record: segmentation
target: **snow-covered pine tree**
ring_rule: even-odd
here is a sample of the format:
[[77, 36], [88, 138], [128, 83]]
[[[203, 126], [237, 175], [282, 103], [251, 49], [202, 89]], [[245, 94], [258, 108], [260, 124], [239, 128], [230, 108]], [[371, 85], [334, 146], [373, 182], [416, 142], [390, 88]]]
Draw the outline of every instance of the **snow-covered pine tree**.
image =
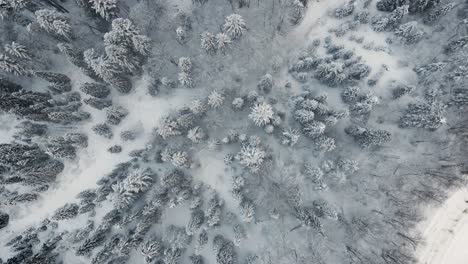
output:
[[154, 180], [153, 179], [154, 174], [151, 169], [147, 168], [148, 169], [136, 169], [130, 172], [126, 178], [122, 181], [115, 184], [112, 187], [116, 195], [115, 206], [119, 209], [127, 208], [129, 206], [138, 198], [140, 194], [148, 190], [152, 184]]
[[46, 9], [41, 9], [35, 12], [36, 20], [38, 24], [41, 28], [47, 32], [66, 39], [69, 40], [73, 37], [71, 26], [69, 22], [69, 19], [61, 14], [54, 10]]
[[265, 102], [263, 102], [256, 105], [251, 108], [251, 113], [249, 114], [249, 118], [252, 119], [257, 126], [264, 126], [271, 123], [272, 120], [274, 115], [273, 107], [269, 104]]
[[229, 35], [232, 39], [237, 39], [243, 35], [245, 33], [246, 29], [246, 24], [244, 20], [240, 15], [236, 14], [232, 14], [228, 16], [227, 16], [225, 20], [223, 27], [224, 32]]
[[217, 46], [216, 42], [217, 42], [215, 37], [214, 34], [211, 33], [206, 31], [201, 34], [201, 46], [207, 53], [212, 54], [215, 52], [216, 52]]
[[118, 5], [118, 1], [116, 0], [88, 0], [90, 3], [93, 10], [104, 19], [109, 21], [118, 16], [119, 10]]

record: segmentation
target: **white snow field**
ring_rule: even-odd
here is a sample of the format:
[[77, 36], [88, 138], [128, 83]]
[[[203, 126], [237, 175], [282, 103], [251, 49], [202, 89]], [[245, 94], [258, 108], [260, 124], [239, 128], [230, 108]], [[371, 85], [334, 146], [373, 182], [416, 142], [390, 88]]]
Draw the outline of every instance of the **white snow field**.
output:
[[468, 260], [468, 252], [467, 248], [468, 242], [468, 189], [466, 187], [453, 193], [440, 208], [428, 210], [430, 213], [428, 219], [420, 224], [419, 228], [421, 229], [424, 241], [417, 249], [416, 254], [420, 264], [466, 264]]

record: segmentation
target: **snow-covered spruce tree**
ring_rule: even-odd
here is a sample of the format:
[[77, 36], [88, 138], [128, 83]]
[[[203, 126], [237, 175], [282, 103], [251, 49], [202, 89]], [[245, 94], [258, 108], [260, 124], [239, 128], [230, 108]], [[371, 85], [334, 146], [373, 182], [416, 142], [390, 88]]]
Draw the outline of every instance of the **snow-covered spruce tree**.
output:
[[201, 35], [201, 46], [208, 54], [212, 54], [216, 52], [217, 47], [216, 42], [216, 40], [215, 35], [209, 32], [203, 32]]
[[402, 97], [405, 95], [410, 93], [416, 89], [416, 87], [412, 85], [402, 84], [400, 84], [393, 88], [392, 93], [393, 99], [397, 99]]
[[29, 1], [25, 0], [2, 0], [0, 3], [0, 19], [5, 20], [12, 17], [15, 13], [17, 13], [28, 6]]
[[35, 12], [36, 20], [39, 26], [48, 33], [53, 34], [57, 36], [62, 37], [68, 40], [72, 38], [73, 34], [72, 35], [72, 30], [69, 21], [69, 19], [61, 14], [54, 10], [46, 9], [41, 9]]
[[52, 219], [59, 221], [62, 220], [70, 219], [76, 217], [78, 214], [79, 205], [73, 203], [71, 204], [66, 204], [62, 207], [56, 210], [53, 216], [52, 215]]
[[100, 55], [93, 49], [88, 49], [83, 53], [84, 57], [84, 60], [95, 73], [98, 76], [111, 85], [117, 90], [122, 93], [128, 93], [131, 89], [131, 83], [129, 79], [123, 75], [121, 70], [117, 64], [110, 61], [106, 59], [101, 55]]
[[376, 5], [377, 9], [381, 11], [390, 12], [403, 5], [406, 3], [406, 0], [379, 0]]
[[228, 16], [227, 16], [224, 23], [223, 28], [224, 32], [229, 35], [232, 39], [236, 39], [240, 37], [245, 33], [246, 29], [246, 24], [244, 20], [240, 15], [236, 14], [232, 14]]
[[173, 153], [171, 157], [171, 163], [176, 167], [181, 168], [185, 167], [189, 167], [190, 163], [187, 152], [182, 151], [176, 151], [178, 152]]
[[352, 136], [358, 143], [361, 147], [367, 149], [375, 147], [379, 147], [386, 143], [388, 143], [391, 139], [391, 134], [384, 130], [377, 130], [369, 129], [354, 125], [353, 125], [346, 128], [345, 131], [348, 135]]
[[216, 35], [216, 49], [221, 51], [224, 52], [228, 49], [229, 45], [232, 43], [232, 39], [231, 38], [228, 34], [221, 32]]
[[206, 135], [202, 128], [201, 128], [198, 126], [196, 126], [188, 131], [187, 136], [192, 142], [197, 143], [198, 143], [206, 138]]
[[154, 174], [148, 167], [147, 169], [136, 169], [130, 172], [124, 180], [113, 185], [112, 188], [115, 193], [115, 206], [119, 209], [126, 208], [132, 204], [141, 194], [149, 189], [153, 182], [153, 178]]
[[304, 134], [309, 137], [313, 138], [321, 135], [325, 132], [326, 126], [323, 122], [319, 121], [313, 121], [304, 125], [303, 130]]
[[305, 12], [305, 8], [303, 3], [302, 2], [298, 0], [294, 0], [291, 4], [290, 13], [290, 19], [293, 24], [297, 24], [301, 21], [303, 17]]
[[162, 242], [159, 238], [152, 236], [143, 244], [141, 248], [141, 252], [143, 256], [146, 263], [151, 263], [157, 258], [162, 256], [164, 251], [164, 248]]
[[300, 137], [300, 134], [298, 130], [296, 129], [286, 129], [288, 130], [283, 130], [282, 135], [282, 139], [281, 143], [284, 145], [294, 146], [298, 141]]
[[423, 21], [424, 23], [428, 25], [432, 25], [437, 22], [443, 17], [449, 13], [449, 12], [455, 8], [455, 3], [448, 3], [446, 4], [438, 7], [433, 10], [430, 11], [425, 17]]
[[19, 61], [9, 56], [4, 54], [0, 54], [0, 70], [7, 73], [19, 76], [26, 75], [28, 74], [28, 71], [26, 67]]
[[92, 127], [92, 129], [96, 134], [104, 137], [108, 139], [110, 139], [113, 137], [113, 133], [109, 125], [105, 123], [100, 123], [102, 124], [97, 124]]
[[252, 201], [249, 200], [244, 198], [240, 203], [239, 205], [240, 213], [241, 217], [244, 222], [250, 222], [254, 220], [255, 218], [255, 206]]
[[465, 47], [468, 43], [468, 35], [465, 35], [449, 42], [445, 47], [444, 52], [448, 54], [452, 54], [461, 49]]
[[62, 93], [66, 92], [71, 91], [71, 79], [67, 76], [65, 74], [50, 72], [37, 72], [37, 71], [33, 74], [37, 77], [45, 80], [49, 82], [51, 84], [47, 87], [52, 91], [58, 93]]
[[339, 19], [349, 16], [354, 12], [356, 3], [355, 4], [355, 0], [352, 0], [348, 1], [341, 7], [335, 9], [332, 14], [335, 17]]
[[371, 95], [373, 94], [368, 93], [360, 98], [359, 101], [356, 102], [350, 105], [349, 110], [354, 114], [358, 115], [362, 115], [369, 114], [373, 108], [375, 106], [379, 104], [381, 100], [376, 96]]
[[445, 124], [446, 120], [443, 114], [445, 110], [446, 106], [439, 102], [420, 102], [409, 104], [407, 109], [401, 118], [399, 123], [401, 127], [411, 127], [422, 128], [430, 130], [435, 130], [444, 124]]
[[336, 86], [342, 83], [346, 80], [346, 75], [344, 71], [344, 64], [340, 62], [333, 61], [329, 63], [322, 63], [318, 65], [315, 71], [314, 75], [317, 79], [330, 86]]
[[216, 196], [218, 195], [212, 195], [208, 202], [207, 207], [205, 212], [206, 222], [209, 227], [212, 227], [217, 225], [220, 223], [222, 210], [223, 202]]
[[253, 144], [243, 144], [239, 153], [238, 154], [240, 164], [241, 164], [246, 167], [252, 172], [256, 173], [259, 172], [266, 156], [266, 152], [265, 151], [261, 146]]
[[317, 216], [323, 218], [335, 220], [338, 220], [338, 213], [336, 209], [330, 204], [326, 201], [321, 199], [313, 201], [313, 203], [314, 211]]
[[134, 72], [141, 67], [142, 56], [146, 56], [150, 49], [150, 41], [147, 36], [140, 34], [140, 31], [136, 27], [129, 19], [117, 18], [112, 21], [112, 30], [108, 32], [104, 35], [104, 43], [107, 56], [107, 59], [117, 64], [124, 70], [130, 72]]
[[412, 44], [416, 43], [421, 39], [424, 34], [424, 30], [423, 32], [419, 27], [417, 22], [416, 21], [412, 21], [401, 25], [394, 31], [394, 34], [399, 38], [402, 43], [407, 44]]
[[86, 94], [90, 95], [97, 98], [106, 98], [110, 93], [110, 89], [107, 85], [100, 83], [92, 83], [86, 82], [81, 85], [79, 89]]
[[223, 105], [225, 98], [222, 93], [221, 93], [216, 90], [214, 90], [209, 94], [208, 99], [208, 104], [211, 108], [215, 109], [220, 107]]
[[323, 226], [320, 220], [315, 214], [313, 208], [305, 207], [295, 207], [294, 210], [295, 217], [300, 221], [301, 225], [306, 227], [311, 228], [315, 231], [321, 234], [323, 234]]
[[215, 252], [216, 258], [216, 263], [219, 264], [233, 264], [237, 263], [237, 255], [235, 251], [233, 242], [225, 239], [225, 238], [220, 235], [218, 235], [213, 241], [214, 245], [213, 247]]
[[265, 74], [260, 80], [258, 84], [257, 83], [257, 88], [262, 92], [267, 93], [271, 92], [271, 91], [273, 87], [273, 80], [272, 75], [268, 74]]
[[272, 119], [273, 119], [274, 113], [273, 109], [271, 105], [265, 102], [263, 102], [258, 104], [251, 108], [251, 113], [249, 114], [249, 118], [252, 119], [257, 126], [264, 126], [271, 123]]
[[106, 109], [106, 122], [110, 124], [117, 125], [127, 116], [129, 112], [124, 108], [120, 106], [112, 106]]
[[13, 41], [11, 44], [5, 44], [4, 47], [5, 52], [9, 55], [16, 58], [25, 60], [29, 60], [31, 59], [31, 55], [27, 48], [24, 46], [20, 44]]
[[106, 20], [110, 21], [112, 19], [117, 17], [119, 12], [118, 4], [118, 0], [89, 0], [92, 9], [103, 18]]
[[412, 13], [422, 13], [435, 7], [439, 5], [441, 1], [439, 0], [412, 0], [414, 1], [409, 1], [410, 6], [409, 7], [409, 11]]
[[74, 159], [76, 156], [76, 148], [62, 138], [61, 138], [57, 140], [53, 140], [48, 144], [46, 146], [46, 152], [53, 157], [57, 158], [68, 159]]
[[193, 66], [190, 58], [186, 57], [180, 57], [178, 61], [178, 66], [179, 68], [182, 72], [191, 73], [192, 71]]
[[195, 243], [194, 250], [196, 254], [200, 254], [200, 253], [205, 247], [209, 240], [208, 233], [204, 228], [200, 233], [196, 239]]
[[194, 210], [192, 210], [190, 218], [188, 223], [186, 229], [187, 234], [192, 235], [196, 232], [197, 228], [198, 230], [204, 222], [204, 213], [202, 210], [198, 209]]

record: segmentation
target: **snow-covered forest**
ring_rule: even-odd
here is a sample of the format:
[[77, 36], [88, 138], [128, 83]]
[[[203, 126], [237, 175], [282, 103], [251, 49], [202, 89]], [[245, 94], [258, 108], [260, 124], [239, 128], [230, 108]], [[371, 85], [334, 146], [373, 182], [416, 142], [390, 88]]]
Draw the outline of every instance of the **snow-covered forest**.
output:
[[155, 263], [162, 264], [392, 264], [423, 263], [418, 253], [428, 240], [418, 226], [428, 218], [425, 208], [442, 206], [449, 195], [467, 184], [468, 100], [468, 0], [0, 0], [0, 263], [17, 264]]

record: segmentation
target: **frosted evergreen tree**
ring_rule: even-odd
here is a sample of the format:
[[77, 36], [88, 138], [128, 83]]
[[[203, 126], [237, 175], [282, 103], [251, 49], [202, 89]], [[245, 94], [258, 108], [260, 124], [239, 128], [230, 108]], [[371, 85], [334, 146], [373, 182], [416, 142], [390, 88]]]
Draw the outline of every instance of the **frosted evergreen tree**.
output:
[[35, 12], [36, 20], [39, 26], [44, 30], [49, 33], [54, 34], [58, 36], [63, 37], [66, 39], [71, 39], [72, 33], [71, 27], [69, 23], [69, 19], [54, 10], [45, 9], [41, 9]]
[[191, 58], [185, 57], [180, 57], [178, 63], [179, 68], [182, 72], [191, 73], [193, 68], [192, 63], [190, 59]]
[[346, 74], [344, 72], [344, 64], [340, 62], [331, 62], [329, 63], [322, 63], [318, 65], [316, 70], [315, 73], [315, 77], [325, 83], [331, 86], [335, 86], [344, 82], [346, 78]]
[[283, 130], [282, 135], [282, 139], [281, 143], [284, 145], [294, 146], [298, 141], [300, 137], [300, 134], [298, 130], [296, 129], [290, 129], [286, 130]]
[[115, 206], [119, 209], [126, 208], [132, 204], [138, 197], [142, 193], [149, 189], [153, 182], [153, 172], [149, 169], [137, 169], [130, 172], [126, 178], [122, 181], [111, 186], [116, 195]]
[[465, 35], [449, 42], [445, 47], [444, 51], [448, 54], [451, 54], [465, 47], [468, 43], [468, 35]]
[[401, 25], [394, 31], [394, 34], [405, 44], [412, 44], [416, 43], [421, 39], [424, 34], [424, 31], [420, 30], [416, 21], [412, 21]]
[[298, 0], [294, 0], [291, 5], [290, 18], [290, 19], [293, 24], [297, 24], [301, 21], [303, 17], [305, 12], [305, 8], [303, 3], [302, 2]]
[[217, 46], [217, 40], [213, 34], [209, 32], [203, 32], [201, 35], [201, 46], [207, 53], [211, 54], [215, 52], [216, 52]]
[[323, 134], [325, 132], [326, 126], [323, 122], [319, 121], [313, 121], [309, 123], [308, 123], [303, 127], [303, 131], [306, 136], [311, 137], [316, 137]]
[[111, 128], [106, 123], [102, 123], [100, 124], [96, 124], [96, 125], [92, 127], [92, 129], [96, 134], [104, 137], [108, 139], [110, 139], [114, 136], [113, 135]]
[[216, 35], [216, 49], [222, 51], [222, 52], [226, 51], [229, 46], [232, 42], [232, 40], [230, 36], [228, 34], [224, 33], [221, 32]]
[[273, 79], [271, 75], [269, 74], [265, 74], [260, 80], [258, 84], [257, 83], [257, 88], [261, 91], [265, 93], [270, 93], [273, 87]]
[[29, 2], [28, 0], [4, 0], [0, 1], [0, 19], [6, 19], [25, 8], [26, 8]]
[[118, 16], [119, 10], [118, 5], [118, 1], [116, 0], [88, 0], [91, 4], [91, 8], [104, 19], [109, 21], [114, 18]]
[[455, 3], [448, 3], [444, 5], [436, 8], [436, 9], [430, 11], [426, 16], [423, 21], [426, 24], [431, 25], [438, 21], [443, 17], [449, 13], [456, 6]]
[[183, 151], [178, 151], [174, 153], [173, 153], [171, 157], [171, 163], [176, 167], [188, 167], [189, 165], [189, 161], [187, 153]]
[[120, 106], [112, 106], [106, 109], [106, 122], [110, 124], [117, 125], [127, 116], [129, 112], [124, 108]]
[[209, 199], [205, 213], [206, 221], [206, 222], [210, 228], [211, 227], [218, 225], [220, 223], [222, 210], [222, 204], [223, 204], [216, 195], [214, 195]]
[[208, 234], [206, 230], [202, 230], [198, 236], [195, 242], [195, 248], [194, 250], [196, 254], [200, 254], [200, 253], [205, 247], [208, 242], [209, 236], [208, 238]]
[[446, 123], [446, 119], [443, 115], [446, 107], [445, 105], [439, 102], [420, 102], [409, 104], [407, 109], [403, 115], [400, 119], [400, 127], [409, 127], [424, 128], [430, 130], [435, 130], [442, 126], [442, 125]]
[[240, 214], [243, 221], [248, 222], [250, 222], [255, 219], [255, 206], [250, 200], [244, 199], [243, 199], [239, 206], [240, 210]]
[[252, 172], [256, 173], [259, 172], [266, 156], [266, 152], [260, 146], [256, 146], [251, 144], [246, 144], [241, 147], [241, 149], [239, 153], [238, 152], [239, 160], [240, 164], [244, 165], [246, 167]]
[[378, 147], [383, 145], [391, 140], [391, 134], [384, 130], [377, 130], [369, 129], [353, 125], [354, 126], [347, 127], [345, 130], [346, 133], [354, 138], [358, 143], [362, 147], [366, 149], [374, 147]]
[[184, 42], [185, 42], [187, 37], [187, 33], [184, 27], [179, 26], [179, 27], [176, 28], [176, 34], [179, 41], [183, 43]]
[[10, 56], [20, 59], [26, 60], [30, 60], [31, 59], [31, 55], [27, 48], [24, 46], [20, 44], [13, 41], [11, 44], [5, 44], [4, 47], [5, 52]]
[[175, 121], [172, 117], [166, 116], [161, 119], [161, 123], [157, 129], [157, 133], [165, 139], [172, 136], [176, 136], [181, 134], [180, 127], [176, 120]]
[[441, 0], [415, 0], [409, 2], [410, 6], [409, 7], [409, 11], [412, 13], [421, 13], [431, 9], [439, 5], [440, 1]]
[[17, 60], [11, 57], [4, 54], [0, 54], [0, 70], [10, 74], [16, 75], [20, 76], [28, 74], [28, 70]]
[[99, 83], [90, 83], [86, 82], [82, 84], [79, 89], [83, 92], [94, 97], [99, 98], [105, 98], [110, 94], [110, 90], [109, 87], [103, 84]]
[[315, 118], [315, 113], [312, 111], [304, 109], [299, 109], [293, 112], [295, 113], [293, 115], [294, 119], [304, 125], [305, 125], [314, 120]]
[[207, 111], [205, 103], [201, 100], [199, 99], [195, 99], [191, 101], [190, 109], [193, 113], [198, 115], [201, 114], [205, 113]]
[[211, 108], [215, 109], [220, 107], [223, 105], [225, 98], [222, 94], [216, 90], [214, 90], [209, 94], [208, 99], [208, 104]]
[[162, 242], [159, 238], [154, 237], [150, 237], [142, 246], [141, 248], [141, 252], [143, 256], [146, 263], [151, 263], [157, 258], [162, 256], [164, 251], [164, 248]]
[[264, 126], [268, 124], [272, 121], [274, 114], [274, 113], [273, 109], [271, 105], [265, 102], [263, 102], [258, 104], [251, 108], [251, 113], [249, 114], [249, 118], [254, 121], [254, 123], [258, 126]]
[[77, 204], [71, 203], [73, 204], [66, 204], [62, 207], [56, 210], [53, 216], [52, 215], [52, 219], [60, 221], [60, 220], [64, 220], [73, 218], [77, 216], [78, 214], [78, 210], [79, 208]]
[[180, 72], [178, 75], [178, 80], [180, 84], [184, 87], [191, 88], [194, 86], [193, 80], [191, 74], [190, 74], [186, 72]]
[[189, 130], [187, 136], [191, 141], [195, 143], [199, 143], [201, 141], [206, 138], [206, 135], [202, 128], [201, 128], [198, 126], [195, 127]]
[[245, 33], [246, 29], [246, 24], [244, 20], [240, 15], [236, 14], [232, 14], [228, 16], [227, 16], [225, 20], [223, 27], [224, 32], [228, 35], [233, 39], [236, 39], [240, 37]]
[[196, 209], [197, 210], [192, 210], [190, 218], [188, 223], [186, 229], [187, 234], [192, 235], [193, 235], [196, 230], [200, 228], [204, 221], [204, 214], [202, 210]]
[[335, 141], [333, 138], [323, 135], [319, 135], [318, 137], [314, 138], [314, 143], [315, 145], [320, 151], [327, 152], [334, 150], [336, 147]]

